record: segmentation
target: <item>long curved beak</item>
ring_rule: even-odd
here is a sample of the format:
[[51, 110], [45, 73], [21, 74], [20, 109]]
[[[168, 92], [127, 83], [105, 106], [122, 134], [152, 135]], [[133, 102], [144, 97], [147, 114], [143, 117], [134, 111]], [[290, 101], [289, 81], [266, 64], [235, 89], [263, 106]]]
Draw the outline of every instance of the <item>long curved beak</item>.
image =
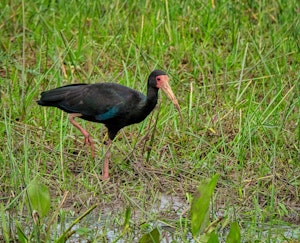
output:
[[163, 75], [163, 80], [160, 85], [160, 87], [164, 92], [167, 96], [172, 102], [179, 113], [180, 115], [181, 121], [183, 121], [181, 110], [177, 99], [174, 94], [168, 82], [168, 77], [167, 75]]

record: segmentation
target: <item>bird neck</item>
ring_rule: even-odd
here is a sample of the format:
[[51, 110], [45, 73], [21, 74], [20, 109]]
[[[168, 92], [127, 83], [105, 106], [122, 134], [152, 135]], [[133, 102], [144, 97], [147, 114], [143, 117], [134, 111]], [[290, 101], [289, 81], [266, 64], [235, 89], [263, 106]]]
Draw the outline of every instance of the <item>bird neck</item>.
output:
[[157, 88], [149, 87], [148, 86], [147, 95], [147, 102], [146, 106], [149, 107], [150, 110], [154, 109], [155, 105], [156, 106], [158, 98], [158, 90]]

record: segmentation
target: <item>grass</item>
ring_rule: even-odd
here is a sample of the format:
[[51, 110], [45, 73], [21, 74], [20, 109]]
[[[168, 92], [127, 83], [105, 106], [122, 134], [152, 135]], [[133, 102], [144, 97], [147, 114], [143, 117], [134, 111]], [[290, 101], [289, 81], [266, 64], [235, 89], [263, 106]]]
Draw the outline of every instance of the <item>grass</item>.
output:
[[[299, 6], [296, 1], [215, 1], [215, 9], [211, 1], [122, 1], [12, 1], [3, 0], [0, 4], [0, 82], [1, 90], [0, 139], [1, 202], [9, 216], [18, 219], [17, 215], [23, 214], [30, 222], [23, 199], [24, 189], [35, 177], [49, 187], [54, 209], [60, 202], [65, 192], [70, 191], [63, 207], [76, 215], [97, 203], [99, 210], [94, 215], [103, 226], [101, 231], [95, 232], [95, 240], [98, 236], [107, 237], [106, 232], [117, 228], [127, 207], [132, 208], [136, 229], [147, 222], [164, 222], [172, 226], [179, 224], [182, 230], [176, 233], [177, 239], [186, 241], [187, 224], [184, 220], [189, 203], [188, 199], [202, 180], [216, 174], [220, 175], [213, 203], [212, 220], [222, 214], [227, 219], [219, 229], [220, 238], [228, 222], [237, 220], [241, 228], [243, 241], [264, 241], [270, 242], [287, 241], [298, 238], [294, 225], [299, 224], [300, 131], [299, 126], [300, 35]], [[111, 177], [108, 182], [99, 181], [105, 149], [106, 129], [103, 125], [79, 121], [90, 131], [96, 143], [97, 157], [93, 161], [83, 144], [83, 138], [68, 122], [66, 114], [55, 108], [41, 108], [35, 103], [41, 91], [72, 83], [116, 82], [146, 92], [146, 80], [150, 72], [156, 68], [163, 69], [169, 74], [173, 90], [179, 100], [184, 119], [181, 123], [178, 114], [163, 94], [158, 106], [144, 122], [123, 129], [114, 142], [112, 150]], [[182, 207], [175, 212], [172, 208], [159, 209], [161, 194], [180, 198]], [[278, 229], [278, 225], [283, 228], [288, 224], [291, 235], [285, 237], [281, 231], [274, 235], [274, 229]], [[127, 238], [133, 239], [134, 233]], [[143, 231], [136, 230], [136, 235]]]

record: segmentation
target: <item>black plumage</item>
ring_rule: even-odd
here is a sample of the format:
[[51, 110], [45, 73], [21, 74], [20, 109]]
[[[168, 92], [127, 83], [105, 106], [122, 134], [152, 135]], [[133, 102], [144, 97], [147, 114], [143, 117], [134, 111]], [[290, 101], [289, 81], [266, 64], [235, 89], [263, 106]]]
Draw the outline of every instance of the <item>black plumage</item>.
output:
[[78, 123], [74, 121], [74, 117], [79, 117], [85, 120], [102, 123], [106, 125], [110, 141], [114, 139], [119, 130], [126, 126], [140, 122], [145, 119], [157, 104], [159, 88], [162, 88], [175, 105], [180, 112], [178, 103], [168, 83], [168, 77], [165, 72], [158, 70], [154, 70], [150, 75], [148, 79], [147, 92], [146, 96], [138, 91], [122, 85], [113, 83], [79, 84], [73, 84], [46, 91], [41, 93], [41, 98], [36, 102], [42, 106], [51, 106], [56, 107], [70, 114], [70, 122], [80, 130], [85, 137], [85, 143], [89, 143], [92, 148], [92, 152], [94, 157], [94, 147], [93, 142], [90, 136]]

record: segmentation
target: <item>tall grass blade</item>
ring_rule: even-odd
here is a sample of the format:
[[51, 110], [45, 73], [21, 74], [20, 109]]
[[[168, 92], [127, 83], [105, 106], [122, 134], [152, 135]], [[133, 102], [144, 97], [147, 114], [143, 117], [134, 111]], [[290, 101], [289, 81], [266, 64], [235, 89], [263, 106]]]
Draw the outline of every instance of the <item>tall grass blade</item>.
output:
[[68, 239], [75, 233], [76, 233], [76, 230], [72, 230], [73, 227], [77, 224], [91, 212], [98, 206], [96, 205], [94, 205], [92, 206], [80, 216], [74, 220], [71, 224], [61, 235], [55, 242], [57, 243], [64, 242]]
[[5, 216], [5, 212], [3, 204], [1, 202], [0, 206], [1, 212], [2, 230], [2, 235], [5, 241], [5, 242], [9, 242], [9, 234], [7, 221]]
[[28, 238], [25, 233], [22, 229], [18, 221], [16, 221], [16, 225], [18, 240], [22, 243], [27, 243], [29, 242]]

